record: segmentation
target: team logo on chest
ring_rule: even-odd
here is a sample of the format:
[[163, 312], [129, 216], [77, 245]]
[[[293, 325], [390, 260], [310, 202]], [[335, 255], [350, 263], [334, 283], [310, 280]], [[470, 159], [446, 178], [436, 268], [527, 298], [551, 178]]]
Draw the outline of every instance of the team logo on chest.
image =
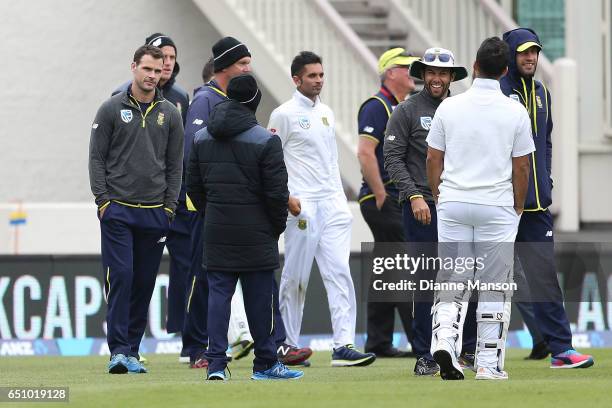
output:
[[133, 119], [133, 114], [131, 110], [127, 109], [124, 109], [120, 111], [120, 115], [123, 122], [128, 123]]
[[427, 116], [422, 116], [424, 117], [420, 117], [420, 119], [421, 127], [426, 130], [430, 130], [432, 119], [431, 117]]
[[311, 125], [310, 121], [308, 117], [300, 117], [298, 121], [301, 128], [305, 129], [309, 129]]
[[157, 123], [160, 126], [162, 126], [164, 123], [165, 116], [164, 113], [160, 112], [159, 114], [158, 112]]
[[298, 220], [298, 228], [301, 230], [305, 230], [307, 227], [307, 223], [306, 219], [302, 219]]
[[322, 122], [325, 126], [329, 126], [329, 123], [327, 117], [322, 117]]
[[542, 105], [541, 97], [538, 95], [536, 95], [536, 103], [538, 108], [543, 108], [543, 103]]

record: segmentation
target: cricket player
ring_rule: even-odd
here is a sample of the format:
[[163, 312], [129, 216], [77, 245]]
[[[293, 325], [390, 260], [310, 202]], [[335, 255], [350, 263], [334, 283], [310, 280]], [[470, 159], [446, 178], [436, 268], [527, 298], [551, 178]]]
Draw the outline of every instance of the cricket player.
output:
[[[167, 321], [166, 329], [168, 333], [182, 332], [184, 323], [186, 295], [190, 270], [191, 256], [191, 246], [190, 227], [195, 216], [193, 212], [187, 210], [184, 185], [182, 184], [174, 219], [167, 237], [166, 244], [170, 257]], [[176, 59], [178, 52], [174, 41], [168, 36], [162, 33], [153, 33], [145, 39], [145, 44], [158, 47], [164, 54], [164, 63], [160, 80], [158, 86], [164, 98], [176, 106], [182, 116], [184, 126], [189, 103], [189, 95], [175, 81], [181, 69]], [[132, 81], [128, 81], [114, 91], [113, 95], [128, 89]], [[188, 350], [182, 350], [181, 355], [188, 360]], [[141, 353], [140, 362], [147, 361]]]
[[[550, 93], [543, 83], [534, 79], [539, 56], [542, 46], [537, 34], [531, 29], [520, 28], [506, 32], [502, 37], [510, 49], [508, 74], [501, 79], [501, 89], [504, 94], [524, 105], [530, 117], [531, 129], [537, 150], [530, 155], [530, 164], [534, 172], [530, 179], [525, 207], [525, 213], [520, 222], [516, 241], [521, 243], [517, 252], [532, 294], [546, 291], [547, 297], [531, 304], [535, 321], [552, 355], [550, 368], [585, 368], [593, 365], [594, 361], [591, 355], [580, 353], [573, 348], [571, 330], [563, 302], [563, 295], [558, 283], [554, 257], [553, 218], [548, 208], [552, 203], [552, 140], [551, 136], [553, 128]], [[528, 304], [519, 304], [523, 313]]]
[[338, 157], [334, 127], [334, 115], [330, 108], [321, 102], [319, 95], [325, 82], [321, 57], [311, 52], [303, 51], [296, 56], [291, 65], [292, 79], [297, 88], [292, 98], [273, 111], [268, 126], [271, 131], [280, 137], [288, 173], [289, 201], [289, 213], [285, 235], [285, 261], [280, 284], [280, 307], [287, 335], [287, 342], [293, 345], [298, 344], [306, 292], [313, 260], [317, 261], [327, 293], [333, 329], [333, 343], [332, 366], [362, 366], [371, 364], [377, 357], [372, 353], [361, 353], [353, 347], [356, 319], [356, 304], [354, 287], [349, 268], [350, 242], [352, 217], [342, 186], [338, 164]]
[[[359, 110], [358, 117], [359, 135], [358, 154], [363, 180], [358, 199], [362, 215], [372, 232], [375, 242], [401, 242], [405, 241], [402, 219], [402, 210], [398, 200], [399, 190], [384, 167], [383, 149], [385, 132], [389, 118], [394, 110], [415, 88], [415, 82], [408, 73], [410, 65], [419, 58], [411, 56], [402, 48], [394, 48], [384, 52], [379, 58], [378, 67], [381, 83], [378, 92], [364, 101]], [[368, 299], [367, 310], [367, 339], [364, 351], [374, 353], [379, 357], [406, 357], [415, 355], [393, 347], [393, 332], [396, 309], [410, 342], [414, 346], [413, 325], [413, 303], [409, 301], [403, 302], [376, 302]]]
[[[508, 46], [496, 36], [485, 40], [479, 48], [474, 65], [475, 81], [467, 92], [444, 100], [437, 109], [428, 137], [427, 174], [433, 196], [436, 201], [438, 218], [439, 258], [454, 259], [452, 265], [442, 267], [438, 274], [437, 282], [449, 286], [436, 289], [433, 309], [431, 353], [440, 367], [440, 374], [443, 380], [459, 380], [465, 378], [457, 360], [461, 347], [460, 336], [471, 291], [469, 283], [480, 282], [488, 286], [478, 288], [476, 367], [476, 380], [505, 380], [509, 376], [504, 370], [506, 338], [510, 317], [510, 302], [514, 253], [513, 246], [524, 204], [529, 178], [529, 154], [535, 150], [529, 118], [525, 109], [518, 103], [504, 96], [500, 88], [499, 79], [507, 72]], [[473, 267], [460, 268], [458, 262], [467, 259]]]
[[133, 79], [128, 89], [113, 96], [101, 105], [92, 125], [89, 152], [89, 172], [91, 189], [98, 207], [101, 233], [105, 299], [108, 305], [107, 320], [107, 340], [111, 355], [107, 370], [113, 374], [148, 372], [138, 360], [139, 346], [146, 327], [149, 305], [165, 243], [176, 208], [181, 184], [184, 135], [182, 118], [177, 108], [163, 97], [157, 86], [162, 74], [164, 56], [160, 48], [146, 44], [136, 50], [131, 67]]

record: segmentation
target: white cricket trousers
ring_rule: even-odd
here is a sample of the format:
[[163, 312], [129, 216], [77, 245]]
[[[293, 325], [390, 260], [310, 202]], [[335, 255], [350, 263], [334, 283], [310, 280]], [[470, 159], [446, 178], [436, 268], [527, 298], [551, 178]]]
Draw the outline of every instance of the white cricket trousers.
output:
[[[513, 247], [520, 219], [512, 206], [496, 206], [459, 202], [444, 202], [437, 206], [438, 225], [439, 255], [442, 259], [449, 257], [456, 259], [481, 259], [483, 267], [458, 272], [456, 266], [447, 270], [441, 269], [438, 274], [438, 282], [466, 282], [471, 279], [489, 283], [511, 283], [514, 258]], [[493, 290], [479, 291], [477, 314], [477, 323], [478, 329], [476, 355], [476, 364], [480, 367], [496, 367], [501, 370], [504, 364], [506, 333], [510, 318], [510, 303], [511, 291]], [[470, 292], [457, 293], [436, 291], [433, 312], [432, 344], [431, 351], [433, 353], [441, 340], [447, 342], [458, 356], [461, 351], [461, 333]], [[459, 321], [459, 328], [452, 323]], [[490, 349], [490, 344], [497, 345]]]
[[301, 200], [301, 212], [296, 218], [289, 213], [285, 234], [285, 260], [279, 289], [280, 309], [285, 326], [287, 341], [290, 345], [298, 346], [306, 293], [314, 258], [317, 262], [327, 294], [331, 317], [334, 348], [353, 343], [355, 335], [356, 315], [356, 302], [354, 286], [350, 273], [349, 262], [352, 216], [344, 193], [339, 193], [329, 199], [317, 201]]

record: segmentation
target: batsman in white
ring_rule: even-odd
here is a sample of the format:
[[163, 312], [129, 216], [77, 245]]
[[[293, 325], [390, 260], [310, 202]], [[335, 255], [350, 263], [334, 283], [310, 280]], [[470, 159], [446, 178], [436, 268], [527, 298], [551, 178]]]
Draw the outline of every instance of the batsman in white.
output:
[[[469, 286], [462, 288], [459, 284], [469, 285], [470, 281], [491, 285], [484, 288], [479, 286], [477, 314], [477, 343], [475, 359], [477, 380], [506, 380], [508, 376], [504, 369], [506, 338], [510, 316], [510, 298], [512, 294], [513, 246], [524, 205], [529, 179], [529, 154], [535, 150], [529, 117], [524, 107], [502, 94], [498, 80], [507, 72], [508, 46], [496, 36], [485, 40], [479, 48], [474, 65], [474, 81], [470, 89], [464, 93], [444, 100], [436, 111], [428, 137], [427, 176], [437, 205], [439, 249], [438, 256], [442, 259], [454, 258], [454, 267], [443, 267], [438, 274], [438, 282], [449, 286], [436, 290], [433, 309], [431, 353], [440, 367], [440, 374], [443, 380], [462, 380], [464, 376], [457, 359], [461, 351], [461, 333], [470, 294]], [[467, 262], [460, 267], [459, 261], [471, 259], [469, 267]]]
[[269, 129], [280, 137], [283, 147], [285, 163], [288, 171], [289, 203], [289, 213], [285, 235], [285, 260], [280, 283], [280, 308], [289, 344], [297, 345], [301, 327], [306, 292], [313, 261], [316, 259], [327, 294], [331, 316], [333, 335], [332, 366], [362, 366], [371, 364], [377, 357], [372, 353], [362, 353], [353, 348], [356, 320], [356, 304], [354, 287], [349, 268], [350, 244], [352, 218], [342, 186], [338, 164], [338, 156], [335, 136], [333, 112], [319, 97], [324, 81], [324, 73], [321, 58], [312, 52], [303, 51], [294, 58], [291, 67], [292, 79], [297, 88], [292, 98], [273, 111], [270, 118]]

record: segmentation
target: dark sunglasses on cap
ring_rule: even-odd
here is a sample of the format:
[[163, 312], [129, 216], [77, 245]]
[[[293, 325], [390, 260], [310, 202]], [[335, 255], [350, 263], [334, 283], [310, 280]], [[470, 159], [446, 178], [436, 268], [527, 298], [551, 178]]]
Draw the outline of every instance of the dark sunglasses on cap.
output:
[[432, 62], [436, 60], [437, 59], [441, 62], [445, 63], [451, 61], [451, 59], [454, 64], [454, 60], [453, 58], [450, 54], [446, 53], [427, 53], [423, 56], [423, 60], [426, 62]]

